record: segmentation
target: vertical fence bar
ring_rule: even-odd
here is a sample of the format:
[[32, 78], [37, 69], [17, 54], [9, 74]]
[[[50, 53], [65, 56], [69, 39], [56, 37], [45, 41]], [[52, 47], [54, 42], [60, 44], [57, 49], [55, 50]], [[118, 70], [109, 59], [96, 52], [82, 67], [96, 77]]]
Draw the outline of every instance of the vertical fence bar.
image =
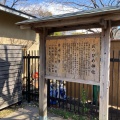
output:
[[57, 100], [58, 92], [57, 83], [57, 79], [56, 81], [56, 90], [55, 94], [57, 95], [55, 95], [56, 101], [55, 99], [56, 103], [56, 107], [57, 105]]
[[59, 82], [59, 109], [60, 107], [60, 80]]
[[82, 101], [82, 114], [84, 114], [84, 106], [85, 108], [84, 101], [84, 95], [85, 89], [84, 88], [84, 84], [82, 84], [82, 97], [81, 95]]
[[68, 86], [68, 82], [66, 82], [66, 112], [68, 108], [68, 88], [69, 90]]
[[48, 86], [47, 91], [47, 106], [50, 107], [50, 79], [48, 79], [47, 82], [47, 88]]
[[35, 67], [34, 70], [35, 68], [34, 75], [35, 75], [34, 80], [34, 89], [35, 87], [34, 95], [35, 97], [34, 97], [36, 101], [36, 93], [37, 91], [36, 92], [37, 86], [36, 78], [37, 80], [36, 75], [36, 71], [37, 73], [36, 68], [36, 51], [34, 51], [34, 57], [35, 55], [34, 62]]
[[22, 51], [23, 55], [23, 65], [22, 63], [23, 67], [23, 72], [22, 85], [22, 91], [23, 97], [25, 100], [25, 88], [26, 90], [25, 83], [26, 85], [25, 80], [26, 80], [25, 75], [25, 50]]
[[72, 93], [71, 89], [72, 87], [72, 83], [70, 81], [70, 110], [71, 112], [72, 104]]
[[[113, 83], [114, 79], [114, 52], [113, 50], [113, 54], [112, 65], [112, 98], [111, 107], [112, 109], [113, 105], [114, 94], [113, 89], [114, 91], [113, 86], [114, 81]], [[111, 120], [112, 120], [112, 117], [113, 113], [111, 111]]]
[[78, 83], [78, 114], [80, 114], [80, 83]]
[[53, 79], [52, 81], [52, 100], [51, 98], [52, 102], [52, 108], [53, 106], [53, 99], [54, 101], [53, 96], [54, 89], [53, 86]]
[[28, 104], [30, 101], [30, 54], [28, 54]]
[[73, 84], [74, 86], [74, 113], [76, 109], [75, 108], [76, 107], [75, 104], [76, 100], [75, 102], [76, 92], [76, 83]]
[[26, 100], [28, 100], [28, 68], [27, 70], [28, 66], [28, 61], [27, 50], [26, 53], [26, 79], [25, 77], [26, 83]]
[[31, 86], [32, 91], [31, 89], [32, 95], [32, 100], [34, 100], [34, 94], [33, 90], [34, 86], [34, 67], [33, 58], [34, 54], [33, 56], [33, 51], [30, 52], [32, 52], [31, 56], [32, 54], [31, 58], [32, 62], [31, 60], [31, 68], [32, 66], [31, 71], [31, 76], [32, 82], [31, 80], [32, 88]]
[[64, 108], [64, 93], [65, 95], [64, 91], [65, 93], [64, 88], [64, 81], [62, 81], [63, 87], [63, 89], [61, 84], [61, 95], [63, 93], [62, 99], [63, 103], [63, 110]]
[[[39, 62], [40, 56], [39, 55], [39, 51], [37, 51], [37, 55], [38, 57], [37, 62], [38, 64], [36, 65], [40, 66]], [[39, 78], [38, 80], [38, 101], [39, 99]], [[38, 68], [38, 79], [39, 77], [39, 66]]]

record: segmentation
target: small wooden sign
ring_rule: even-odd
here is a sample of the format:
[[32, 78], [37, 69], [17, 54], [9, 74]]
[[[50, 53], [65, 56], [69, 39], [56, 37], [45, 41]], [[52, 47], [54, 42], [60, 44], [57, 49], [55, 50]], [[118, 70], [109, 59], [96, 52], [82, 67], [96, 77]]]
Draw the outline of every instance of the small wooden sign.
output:
[[57, 77], [61, 78], [61, 80], [65, 78], [70, 79], [77, 80], [78, 83], [80, 81], [78, 80], [94, 81], [99, 82], [99, 78], [100, 60], [100, 39], [99, 35], [82, 35], [80, 36], [72, 36], [57, 38], [59, 37], [54, 37], [47, 39], [46, 46], [46, 77], [49, 76], [57, 78]]

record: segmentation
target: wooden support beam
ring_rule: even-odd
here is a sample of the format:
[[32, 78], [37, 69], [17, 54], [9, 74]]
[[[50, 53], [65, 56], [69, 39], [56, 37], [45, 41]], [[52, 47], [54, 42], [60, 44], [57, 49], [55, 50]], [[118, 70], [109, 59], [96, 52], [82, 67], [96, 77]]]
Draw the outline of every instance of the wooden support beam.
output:
[[85, 24], [90, 23], [88, 24], [93, 23], [98, 23], [98, 22], [100, 19], [100, 17], [97, 17], [93, 19], [86, 18], [76, 19], [78, 18], [71, 20], [62, 20], [54, 21], [46, 22], [36, 23], [34, 26], [34, 28], [44, 27], [42, 26], [47, 27], [54, 27], [67, 26], [74, 25], [78, 24], [76, 25], [81, 24]]
[[39, 47], [40, 53], [40, 60], [39, 64], [40, 62], [39, 66], [40, 70], [39, 71], [39, 112], [40, 120], [47, 120], [47, 82], [45, 78], [46, 66], [46, 48], [45, 48], [47, 32], [45, 28], [44, 27], [43, 32], [40, 33], [40, 43]]
[[101, 27], [105, 29], [107, 28], [107, 21], [103, 19], [101, 19], [100, 22]]
[[69, 78], [61, 77], [57, 77], [49, 76], [45, 76], [46, 79], [53, 79], [66, 81], [71, 82], [85, 84], [94, 85], [98, 85], [99, 87], [100, 83], [99, 82], [91, 80], [87, 81], [89, 80], [76, 79]]
[[112, 27], [116, 26], [120, 26], [120, 20], [116, 21], [112, 21], [111, 24]]
[[110, 24], [109, 26], [107, 21], [107, 27], [105, 30], [104, 28], [102, 29], [101, 44], [101, 62], [100, 77], [100, 101], [99, 116], [99, 120], [108, 120], [108, 113], [109, 97], [109, 71], [110, 67], [109, 69], [110, 65], [110, 28], [111, 30]]
[[20, 25], [20, 29], [31, 29], [31, 25]]
[[[93, 16], [92, 18], [88, 17], [76, 17], [78, 16], [71, 18], [73, 19], [64, 19], [66, 18], [59, 19], [55, 19], [47, 21], [45, 21], [45, 20], [34, 24], [34, 25], [32, 23], [32, 27], [33, 26], [35, 27], [34, 28], [49, 27], [60, 27], [67, 26], [76, 25], [76, 26], [80, 24], [84, 25], [88, 25], [89, 27], [89, 24], [98, 24], [98, 26], [101, 20], [102, 19], [106, 21], [110, 20], [115, 21], [120, 20], [120, 14], [116, 14], [112, 15], [113, 14], [107, 14], [109, 15], [105, 15]], [[25, 26], [27, 26], [26, 24]], [[23, 27], [24, 29], [24, 26]]]
[[75, 26], [71, 26], [57, 27], [58, 28], [54, 27], [50, 28], [49, 30], [50, 32], [54, 32], [67, 31], [78, 30], [92, 28], [101, 28], [101, 25], [97, 24], [81, 25], [80, 24]]
[[[47, 36], [46, 39], [49, 40], [63, 39], [70, 38], [74, 38], [72, 39], [77, 38], [86, 38], [84, 37], [89, 38], [93, 38], [93, 35], [93, 34], [81, 34], [79, 35], [70, 35], [56, 36]], [[95, 33], [97, 34], [94, 34], [94, 37], [99, 38], [100, 38], [101, 33], [100, 35], [100, 33]]]

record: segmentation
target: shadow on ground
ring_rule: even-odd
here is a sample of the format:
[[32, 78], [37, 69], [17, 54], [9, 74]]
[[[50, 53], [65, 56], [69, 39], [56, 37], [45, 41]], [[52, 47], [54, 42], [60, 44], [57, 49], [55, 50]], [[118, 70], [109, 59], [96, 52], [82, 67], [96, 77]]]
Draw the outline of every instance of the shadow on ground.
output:
[[[0, 120], [39, 120], [39, 116], [38, 112], [39, 114], [38, 106], [34, 103], [29, 103], [29, 104], [26, 102], [25, 102], [20, 106], [19, 106], [17, 110], [16, 107], [15, 105], [11, 106], [13, 108], [11, 109], [16, 109], [16, 111], [13, 112], [7, 116], [5, 116], [2, 118]], [[62, 120], [64, 119], [56, 115], [49, 113], [48, 114], [48, 120]]]

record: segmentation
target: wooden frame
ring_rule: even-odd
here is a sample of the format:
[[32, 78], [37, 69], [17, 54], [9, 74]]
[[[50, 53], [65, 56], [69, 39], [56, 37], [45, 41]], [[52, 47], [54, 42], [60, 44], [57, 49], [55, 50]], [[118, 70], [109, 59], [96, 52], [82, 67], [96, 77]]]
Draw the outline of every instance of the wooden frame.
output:
[[[109, 95], [108, 97], [109, 91], [109, 74], [110, 56], [110, 25], [108, 28], [108, 20], [107, 23], [107, 28], [105, 24], [105, 29], [103, 26], [101, 37], [101, 58], [100, 79], [100, 84], [99, 82], [87, 81], [82, 80], [82, 79], [78, 81], [77, 79], [73, 79], [61, 78], [63, 79], [66, 81], [76, 82], [86, 84], [96, 85], [100, 86], [100, 101], [99, 120], [108, 120], [108, 111]], [[39, 35], [41, 36], [40, 41], [41, 41], [40, 44], [40, 64], [43, 64], [40, 67], [40, 80], [39, 84], [40, 88], [39, 93], [40, 94], [39, 99], [40, 118], [40, 120], [46, 120], [47, 115], [47, 84], [46, 79], [55, 79], [60, 80], [62, 79], [58, 77], [49, 76], [45, 76], [45, 57], [46, 55], [45, 50], [46, 44], [46, 40], [51, 39], [53, 39], [53, 37], [47, 37], [47, 33], [49, 32], [44, 32], [47, 30], [44, 28], [42, 33]], [[64, 38], [69, 37], [67, 36], [62, 36], [64, 37], [54, 37], [54, 39], [59, 38]], [[95, 34], [96, 37], [100, 36], [98, 35], [100, 34]], [[91, 37], [91, 35], [86, 35], [87, 37]], [[43, 101], [46, 101], [44, 104], [43, 105]], [[84, 35], [81, 35], [81, 37], [84, 37]], [[73, 36], [69, 36], [70, 37], [75, 37]]]

